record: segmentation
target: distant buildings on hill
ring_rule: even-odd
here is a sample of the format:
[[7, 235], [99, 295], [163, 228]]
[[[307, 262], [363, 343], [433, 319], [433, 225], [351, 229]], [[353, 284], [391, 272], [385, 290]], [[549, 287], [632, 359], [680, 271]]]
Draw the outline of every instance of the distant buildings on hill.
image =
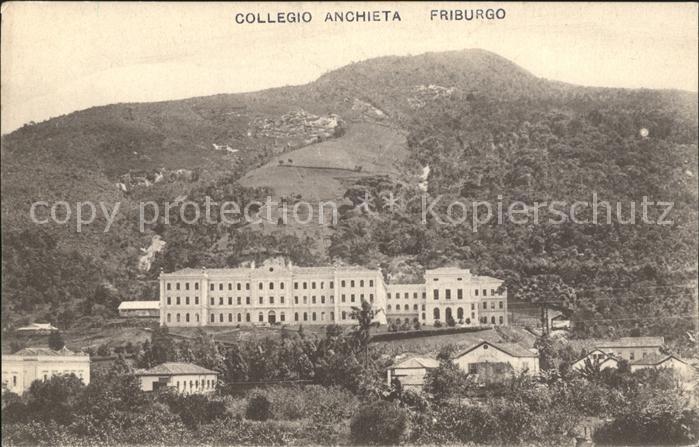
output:
[[508, 325], [507, 293], [500, 289], [502, 281], [492, 277], [472, 275], [468, 269], [440, 268], [426, 271], [424, 284], [385, 284], [381, 271], [357, 267], [299, 267], [281, 263], [261, 267], [216, 269], [185, 269], [160, 275], [160, 324], [170, 326], [220, 326], [264, 324], [354, 324], [351, 308], [360, 306], [363, 300], [371, 303], [379, 323], [393, 322], [398, 323], [445, 324], [451, 321], [468, 326], [487, 325]]

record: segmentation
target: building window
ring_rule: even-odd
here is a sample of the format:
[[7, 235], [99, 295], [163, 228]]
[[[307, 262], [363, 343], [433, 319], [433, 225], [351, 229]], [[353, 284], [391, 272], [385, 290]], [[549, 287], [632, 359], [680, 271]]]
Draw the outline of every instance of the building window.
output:
[[505, 317], [501, 316], [499, 318], [499, 324], [502, 325], [504, 324], [504, 318]]
[[471, 303], [471, 309], [472, 311], [475, 310], [475, 303]]
[[447, 299], [451, 299], [451, 289], [446, 289], [445, 294], [445, 298]]
[[484, 302], [483, 304], [483, 308], [486, 309], [487, 309], [487, 302]]
[[347, 295], [343, 294], [341, 296], [341, 302], [344, 303], [346, 302], [346, 296]]
[[176, 304], [179, 305], [180, 305], [180, 297], [178, 297], [180, 296], [176, 297]]
[[215, 286], [212, 282], [210, 285], [210, 291], [214, 291], [215, 290]]
[[457, 299], [463, 299], [463, 289], [457, 289]]
[[342, 311], [341, 315], [341, 319], [344, 320], [346, 320], [346, 312], [344, 311]]
[[171, 321], [171, 315], [169, 312], [167, 315], [166, 321], [167, 319], [167, 323], [170, 323]]
[[294, 314], [294, 321], [298, 321], [299, 319], [299, 315], [296, 311]]
[[439, 308], [435, 308], [433, 311], [433, 316], [435, 320], [439, 320], [440, 318], [440, 310]]
[[303, 321], [307, 321], [308, 319], [308, 317], [306, 312], [304, 312], [303, 315]]
[[487, 297], [487, 289], [484, 289], [482, 290], [484, 298], [486, 295]]
[[316, 283], [314, 282], [311, 283], [311, 288], [314, 289], [316, 288]]
[[298, 282], [294, 282], [294, 289], [298, 289]]
[[343, 287], [343, 289], [346, 285], [346, 284], [345, 280], [342, 280], [341, 283], [341, 287]]
[[199, 320], [199, 314], [195, 314], [195, 320], [198, 324]]
[[211, 314], [210, 319], [210, 320], [212, 324], [215, 320], [215, 318], [214, 314]]
[[330, 289], [333, 289], [334, 287], [334, 282], [332, 281], [330, 281]]
[[299, 303], [298, 296], [294, 296], [294, 304], [298, 304]]
[[416, 303], [413, 307], [413, 311], [418, 311], [418, 306]]
[[325, 319], [325, 312], [321, 312], [321, 321], [324, 321]]
[[220, 313], [219, 316], [219, 322], [223, 323], [222, 322], [224, 321], [224, 317], [223, 313]]
[[194, 304], [197, 305], [199, 304], [199, 299], [200, 298], [196, 297], [195, 298]]
[[259, 304], [262, 305], [263, 303], [263, 298], [261, 295], [259, 298]]
[[496, 322], [495, 316], [492, 316], [491, 319], [491, 323], [493, 324], [497, 323]]
[[495, 309], [495, 302], [491, 302], [491, 309]]
[[503, 309], [503, 301], [499, 301], [499, 308], [502, 309]]
[[387, 299], [391, 299], [391, 294], [389, 291], [387, 294]]
[[280, 315], [280, 321], [283, 322], [285, 321], [285, 316], [284, 312], [281, 312]]
[[373, 287], [374, 285], [373, 280], [369, 280], [369, 287]]
[[312, 304], [316, 304], [316, 297], [314, 296], [311, 297], [311, 302]]
[[251, 299], [248, 295], [248, 297], [246, 297], [246, 305], [250, 305], [251, 303]]
[[304, 296], [303, 299], [303, 304], [307, 304], [307, 296]]
[[185, 321], [188, 322], [190, 321], [190, 315], [191, 314], [187, 313], [185, 315]]
[[316, 312], [312, 312], [312, 320], [315, 321], [316, 321]]
[[404, 310], [407, 311], [409, 311], [409, 305], [407, 304], [404, 305]]
[[242, 297], [238, 296], [236, 301], [237, 303], [237, 305], [241, 305], [241, 298]]
[[261, 290], [263, 290], [263, 283], [260, 282], [258, 285], [258, 289]]
[[437, 289], [436, 288], [433, 292], [434, 299], [437, 300], [439, 299], [439, 290]]
[[199, 290], [199, 283], [197, 282], [194, 283], [194, 288], [195, 290]]
[[219, 297], [219, 305], [223, 305], [224, 303], [224, 299], [223, 297]]
[[285, 298], [284, 300], [284, 296], [281, 296], [280, 299], [280, 304], [284, 304]]
[[234, 314], [230, 313], [228, 315], [228, 322], [233, 322], [233, 315]]
[[407, 299], [409, 299], [409, 293], [407, 292], [404, 293], [404, 298]]
[[242, 320], [242, 316], [239, 312], [237, 315], [237, 322], [241, 322]]
[[350, 280], [350, 287], [353, 288], [355, 287], [355, 282], [354, 280]]
[[387, 311], [391, 311], [391, 306], [389, 303], [387, 306]]
[[168, 282], [166, 285], [166, 289], [169, 290], [171, 290], [171, 283]]
[[303, 282], [303, 283], [302, 285], [304, 290], [307, 289], [307, 282]]
[[374, 298], [373, 294], [371, 294], [369, 295], [370, 299], [370, 302], [373, 303], [374, 299]]
[[176, 290], [180, 290], [180, 284], [178, 281], [176, 284]]
[[261, 311], [258, 315], [258, 320], [259, 322], [263, 322], [264, 320], [264, 316], [262, 312]]
[[171, 297], [168, 296], [167, 299], [167, 305], [171, 305]]
[[250, 290], [250, 283], [246, 283], [245, 286], [246, 290]]
[[251, 317], [250, 313], [246, 313], [246, 322], [250, 322], [251, 321]]
[[321, 298], [321, 304], [325, 304], [325, 296], [322, 295], [320, 298]]
[[475, 289], [475, 296], [479, 296], [479, 290], [477, 289]]
[[273, 290], [274, 288], [274, 284], [275, 283], [271, 282], [269, 284], [269, 290]]
[[185, 290], [189, 290], [189, 282], [185, 282]]
[[272, 305], [274, 304], [274, 298], [275, 297], [271, 296], [269, 298], [269, 304]]
[[185, 300], [185, 304], [188, 305], [190, 304], [190, 300], [189, 297], [186, 297]]
[[284, 289], [284, 282], [281, 282], [280, 285], [280, 289], [284, 290], [282, 289]]
[[180, 315], [178, 312], [176, 315], [176, 322], [179, 323], [180, 321]]
[[228, 283], [228, 290], [231, 291], [232, 291], [232, 283]]
[[330, 321], [334, 321], [335, 320], [334, 316], [334, 312], [331, 311], [330, 314]]
[[350, 300], [353, 304], [355, 301], [355, 295], [353, 294], [351, 294]]
[[240, 291], [241, 289], [241, 283], [237, 283], [236, 286], [237, 290]]
[[418, 294], [419, 293], [415, 292], [413, 294], [413, 299], [417, 299], [418, 298]]
[[223, 291], [223, 283], [219, 283], [219, 291]]
[[364, 281], [362, 280], [360, 280], [360, 287], [364, 287]]

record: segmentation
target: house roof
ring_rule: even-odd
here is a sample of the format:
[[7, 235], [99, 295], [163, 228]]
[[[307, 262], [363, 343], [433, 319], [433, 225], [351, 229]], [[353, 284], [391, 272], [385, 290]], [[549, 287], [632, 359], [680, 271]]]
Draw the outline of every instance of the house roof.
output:
[[393, 366], [393, 368], [407, 369], [412, 368], [421, 369], [426, 368], [424, 369], [437, 368], [439, 365], [439, 361], [431, 358], [421, 357], [416, 356], [414, 357], [410, 357]]
[[160, 305], [160, 301], [123, 301], [118, 305], [118, 310], [159, 310]]
[[28, 347], [21, 350], [11, 355], [18, 356], [28, 357], [43, 356], [53, 356], [57, 357], [59, 356], [63, 357], [68, 356], [87, 356], [87, 354], [80, 352], [75, 352], [70, 350], [64, 346], [61, 350], [53, 350], [49, 348], [43, 347]]
[[512, 357], [538, 357], [537, 354], [522, 346], [516, 343], [495, 343], [484, 340], [468, 348], [457, 355], [456, 358], [461, 357], [481, 346], [485, 344], [499, 350]]
[[58, 329], [49, 323], [32, 323], [30, 325], [18, 328], [17, 330], [25, 330], [29, 331], [34, 330], [58, 330]]
[[619, 362], [619, 358], [612, 354], [608, 353], [605, 352], [599, 349], [593, 349], [577, 360], [574, 362], [577, 363], [590, 357], [594, 354], [597, 353], [602, 354], [604, 357], [603, 363], [609, 360], [615, 361]]
[[148, 369], [135, 371], [136, 375], [146, 376], [149, 375], [179, 375], [192, 374], [196, 375], [203, 374], [219, 374], [216, 372], [191, 363], [171, 362], [167, 362]]
[[632, 365], [644, 365], [655, 366], [665, 362], [666, 361], [673, 358], [681, 362], [686, 364], [687, 362], [679, 357], [672, 354], [658, 354], [654, 353], [642, 358], [637, 359], [629, 363]]
[[596, 348], [619, 348], [642, 347], [660, 347], [664, 345], [664, 337], [621, 337], [616, 339], [592, 339], [570, 340], [570, 343], [574, 348], [590, 350]]
[[164, 273], [163, 276], [179, 276], [183, 275], [192, 276], [198, 276], [205, 273], [211, 276], [246, 276], [250, 274], [257, 276], [272, 273], [276, 274], [282, 272], [298, 275], [311, 274], [322, 274], [331, 275], [336, 271], [341, 274], [345, 272], [377, 273], [378, 271], [359, 266], [341, 266], [335, 267], [331, 266], [311, 267], [306, 267], [279, 265], [266, 265], [253, 268], [249, 267], [237, 268], [218, 268], [204, 269], [186, 268], [170, 273]]

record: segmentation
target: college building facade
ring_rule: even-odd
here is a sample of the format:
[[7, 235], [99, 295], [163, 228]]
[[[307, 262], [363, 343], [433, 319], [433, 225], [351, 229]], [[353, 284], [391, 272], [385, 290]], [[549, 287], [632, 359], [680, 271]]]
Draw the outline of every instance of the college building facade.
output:
[[414, 322], [431, 325], [438, 321], [445, 324], [450, 319], [465, 325], [507, 325], [507, 295], [500, 288], [502, 281], [494, 278], [472, 275], [468, 269], [442, 268], [426, 271], [424, 284], [385, 284], [382, 271], [353, 266], [331, 267], [297, 267], [290, 264], [276, 263], [258, 267], [214, 269], [186, 269], [160, 274], [160, 324], [173, 327], [250, 325], [261, 324], [353, 324], [352, 308], [361, 306], [362, 300], [371, 303], [380, 324]]

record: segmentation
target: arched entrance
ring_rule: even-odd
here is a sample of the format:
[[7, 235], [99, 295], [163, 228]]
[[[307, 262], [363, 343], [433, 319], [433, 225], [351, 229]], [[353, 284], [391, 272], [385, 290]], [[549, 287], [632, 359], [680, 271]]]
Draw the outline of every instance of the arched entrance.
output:
[[447, 321], [453, 318], [452, 315], [452, 309], [449, 307], [448, 306], [445, 310], [445, 320], [447, 320]]
[[457, 307], [457, 319], [459, 320], [463, 320], [464, 316], [464, 313], [463, 308], [459, 307], [458, 309]]
[[438, 308], [434, 308], [433, 313], [434, 320], [439, 320], [440, 318], [440, 309]]
[[271, 309], [268, 313], [268, 323], [272, 324], [276, 323], [276, 315], [274, 311], [272, 310]]

